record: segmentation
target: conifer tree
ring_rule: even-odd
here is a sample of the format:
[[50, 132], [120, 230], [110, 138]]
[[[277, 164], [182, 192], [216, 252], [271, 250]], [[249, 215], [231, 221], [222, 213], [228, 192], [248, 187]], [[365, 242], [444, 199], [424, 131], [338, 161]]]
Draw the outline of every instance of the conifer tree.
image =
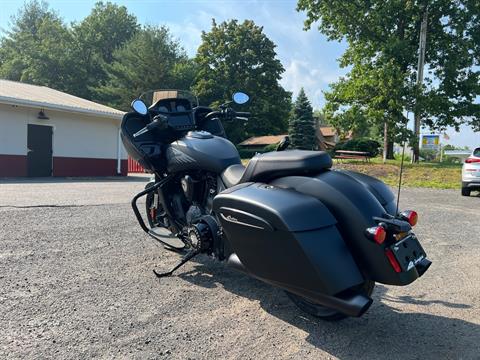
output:
[[308, 150], [316, 150], [317, 148], [315, 130], [315, 124], [312, 107], [307, 97], [303, 88], [302, 87], [295, 102], [293, 111], [289, 123], [289, 135], [292, 148]]

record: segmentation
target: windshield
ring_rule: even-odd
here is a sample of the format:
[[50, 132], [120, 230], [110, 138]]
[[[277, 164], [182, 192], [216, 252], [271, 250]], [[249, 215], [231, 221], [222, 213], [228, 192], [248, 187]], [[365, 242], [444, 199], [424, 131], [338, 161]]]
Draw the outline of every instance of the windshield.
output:
[[188, 91], [181, 90], [163, 89], [157, 89], [153, 90], [149, 90], [138, 97], [149, 107], [155, 104], [159, 101], [165, 99], [184, 99], [188, 100], [191, 104], [192, 108], [198, 106], [198, 98], [192, 93]]

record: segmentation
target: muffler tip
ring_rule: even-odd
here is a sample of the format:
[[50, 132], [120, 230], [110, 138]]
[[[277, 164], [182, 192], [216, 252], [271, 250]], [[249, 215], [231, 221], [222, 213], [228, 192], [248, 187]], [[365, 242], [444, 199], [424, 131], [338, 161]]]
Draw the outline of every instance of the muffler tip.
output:
[[428, 269], [431, 265], [433, 263], [429, 260], [425, 258], [423, 259], [415, 265], [419, 277], [421, 277]]

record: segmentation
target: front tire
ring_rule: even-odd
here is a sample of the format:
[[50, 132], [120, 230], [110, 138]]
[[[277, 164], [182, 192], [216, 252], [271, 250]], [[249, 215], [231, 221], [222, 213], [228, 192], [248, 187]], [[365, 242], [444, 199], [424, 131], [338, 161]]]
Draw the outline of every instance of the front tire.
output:
[[[307, 313], [322, 320], [327, 321], [339, 321], [349, 316], [336, 310], [314, 303], [309, 300], [305, 298], [287, 291], [285, 291], [287, 295], [298, 308]], [[367, 280], [362, 286], [362, 290], [366, 295], [370, 296], [373, 292], [375, 285], [374, 281]]]
[[461, 192], [462, 196], [470, 196], [471, 190], [471, 189], [463, 187], [462, 186]]

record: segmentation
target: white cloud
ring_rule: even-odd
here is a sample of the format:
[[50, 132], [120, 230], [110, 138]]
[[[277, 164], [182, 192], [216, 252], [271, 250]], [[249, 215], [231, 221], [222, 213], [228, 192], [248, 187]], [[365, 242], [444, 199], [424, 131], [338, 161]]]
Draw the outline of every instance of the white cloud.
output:
[[335, 81], [344, 73], [339, 70], [333, 71], [328, 71], [322, 67], [318, 67], [307, 60], [293, 59], [286, 65], [286, 70], [281, 81], [282, 85], [288, 90], [293, 92], [294, 96], [298, 95], [299, 90], [303, 87], [314, 108], [321, 108], [324, 103], [324, 97], [322, 91], [323, 90], [327, 89], [329, 83]]

